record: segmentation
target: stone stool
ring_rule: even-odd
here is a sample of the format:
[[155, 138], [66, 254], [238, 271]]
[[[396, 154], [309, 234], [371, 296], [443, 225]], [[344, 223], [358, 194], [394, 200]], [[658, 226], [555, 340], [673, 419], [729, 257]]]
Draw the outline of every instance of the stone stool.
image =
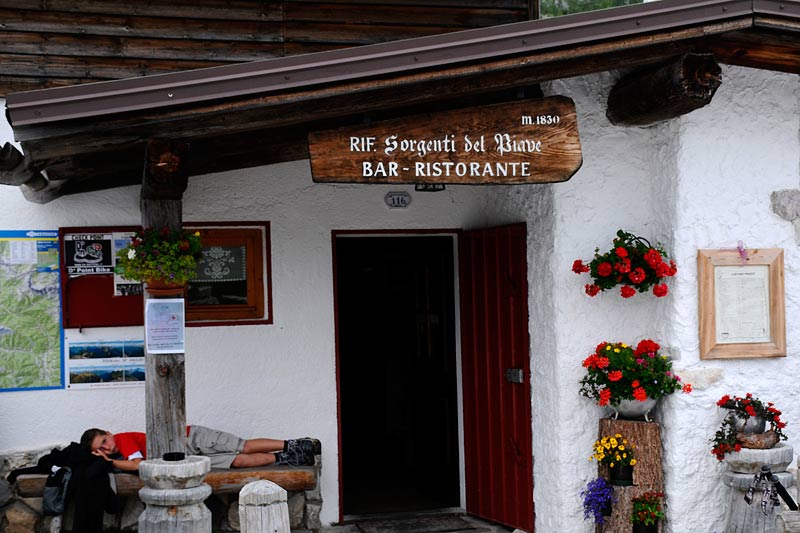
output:
[[793, 447], [781, 443], [770, 449], [755, 449], [743, 448], [738, 452], [727, 454], [725, 460], [731, 470], [723, 474], [723, 483], [732, 488], [731, 495], [731, 505], [726, 533], [778, 533], [776, 522], [779, 506], [767, 515], [763, 514], [760, 503], [763, 493], [758, 489], [753, 496], [752, 504], [745, 503], [744, 497], [755, 475], [761, 472], [762, 466], [770, 466], [772, 472], [786, 488], [793, 486], [794, 478], [786, 469], [793, 459]]
[[139, 497], [146, 505], [145, 511], [139, 516], [138, 529], [139, 533], [212, 533], [211, 511], [202, 502], [212, 494], [212, 487], [201, 482], [210, 469], [210, 458], [203, 456], [189, 456], [179, 461], [167, 461], [160, 459], [146, 460], [139, 463], [139, 473], [146, 486], [139, 491]]

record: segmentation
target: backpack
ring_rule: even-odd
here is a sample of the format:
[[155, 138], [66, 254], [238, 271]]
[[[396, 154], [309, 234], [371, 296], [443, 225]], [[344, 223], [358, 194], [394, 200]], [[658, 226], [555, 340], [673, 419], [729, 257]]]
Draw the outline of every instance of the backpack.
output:
[[42, 507], [44, 515], [61, 515], [65, 510], [66, 505], [67, 487], [73, 471], [68, 467], [64, 466], [59, 468], [53, 467], [54, 469], [52, 473], [48, 475], [43, 492], [43, 498]]

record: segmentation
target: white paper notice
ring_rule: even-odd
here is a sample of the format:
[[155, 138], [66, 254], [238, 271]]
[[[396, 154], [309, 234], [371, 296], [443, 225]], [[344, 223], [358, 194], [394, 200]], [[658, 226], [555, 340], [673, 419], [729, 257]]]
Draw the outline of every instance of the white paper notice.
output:
[[714, 267], [715, 285], [716, 339], [717, 344], [748, 343], [770, 342], [769, 279], [769, 265], [754, 265], [752, 266], [718, 266]]
[[183, 299], [147, 299], [145, 310], [145, 338], [147, 351], [152, 354], [169, 353], [185, 353], [184, 337], [185, 323]]
[[23, 264], [34, 265], [37, 263], [37, 242], [34, 240], [17, 240], [9, 242], [8, 248], [9, 252], [8, 262], [11, 264], [15, 264], [19, 265]]

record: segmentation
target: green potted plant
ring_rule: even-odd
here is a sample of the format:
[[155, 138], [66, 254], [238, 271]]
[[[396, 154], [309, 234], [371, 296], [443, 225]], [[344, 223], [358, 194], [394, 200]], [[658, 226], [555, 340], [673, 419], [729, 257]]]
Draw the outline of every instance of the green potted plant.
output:
[[605, 436], [595, 442], [593, 448], [593, 453], [590, 459], [596, 460], [600, 463], [608, 466], [610, 474], [610, 481], [612, 485], [625, 486], [629, 486], [633, 484], [633, 468], [637, 462], [635, 458], [634, 445], [619, 433], [612, 436]]
[[632, 498], [632, 502], [631, 521], [633, 525], [632, 529], [632, 533], [658, 533], [658, 522], [664, 518], [665, 514], [662, 507], [662, 503], [663, 493], [657, 492], [646, 492], [640, 496]]
[[183, 230], [173, 232], [168, 228], [157, 229], [149, 228], [136, 232], [128, 245], [118, 250], [115, 271], [124, 278], [133, 281], [144, 282], [150, 285], [184, 286], [188, 280], [195, 277], [197, 259], [201, 252], [200, 233]]
[[624, 298], [630, 298], [638, 292], [643, 294], [652, 288], [652, 293], [657, 297], [662, 297], [668, 294], [668, 287], [665, 282], [666, 278], [672, 277], [678, 272], [675, 262], [669, 259], [661, 244], [652, 245], [648, 240], [619, 229], [611, 249], [603, 254], [596, 247], [594, 257], [587, 266], [580, 258], [574, 261], [572, 271], [577, 274], [590, 273], [593, 283], [585, 285], [584, 290], [589, 296], [593, 297], [600, 292], [612, 289], [621, 284], [620, 294]]
[[[778, 410], [772, 402], [765, 403], [750, 393], [746, 393], [745, 397], [725, 395], [717, 402], [717, 406], [729, 410], [715, 435], [711, 452], [719, 461], [723, 460], [728, 453], [740, 451], [742, 447], [757, 448], [769, 448], [775, 445], [781, 439], [786, 440], [787, 436], [781, 431], [786, 427], [786, 423], [781, 420], [782, 411]], [[761, 438], [751, 438], [746, 435], [763, 434]], [[771, 429], [766, 430], [767, 423]]]
[[613, 488], [606, 479], [602, 477], [598, 477], [588, 483], [586, 487], [581, 493], [583, 500], [584, 520], [592, 519], [597, 525], [602, 526], [605, 522], [606, 518], [611, 515], [613, 505], [617, 500], [614, 494]]
[[582, 395], [595, 400], [599, 406], [608, 406], [623, 416], [633, 417], [645, 415], [655, 406], [656, 400], [679, 390], [689, 394], [692, 389], [691, 384], [683, 384], [680, 377], [672, 372], [672, 362], [665, 356], [659, 353], [660, 345], [649, 339], [644, 339], [634, 348], [624, 343], [615, 343], [601, 342], [596, 348], [582, 363], [587, 373], [580, 382]]

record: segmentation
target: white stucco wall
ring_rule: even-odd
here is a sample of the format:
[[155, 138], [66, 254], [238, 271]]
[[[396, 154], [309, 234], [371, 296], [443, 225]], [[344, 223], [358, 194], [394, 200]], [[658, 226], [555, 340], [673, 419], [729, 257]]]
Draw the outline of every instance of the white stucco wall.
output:
[[[657, 415], [663, 426], [665, 483], [668, 507], [668, 532], [714, 532], [725, 528], [729, 493], [720, 483], [724, 468], [710, 453], [710, 443], [723, 415], [714, 404], [723, 394], [752, 392], [784, 410], [790, 446], [800, 450], [800, 410], [796, 406], [800, 330], [792, 318], [798, 314], [798, 250], [792, 225], [770, 212], [770, 192], [800, 186], [799, 77], [740, 68], [724, 68], [724, 83], [709, 106], [678, 119], [647, 128], [623, 128], [610, 125], [604, 114], [607, 93], [615, 79], [608, 75], [581, 77], [548, 85], [545, 93], [570, 95], [576, 102], [584, 157], [583, 167], [570, 181], [540, 189], [493, 189], [486, 206], [491, 222], [526, 219], [529, 225], [529, 274], [530, 288], [534, 472], [537, 532], [593, 531], [593, 525], [582, 522], [580, 491], [596, 474], [596, 464], [588, 461], [602, 411], [578, 393], [582, 359], [602, 340], [634, 343], [650, 337], [676, 353], [675, 368], [696, 387], [692, 395], [676, 394], [661, 403]], [[696, 268], [697, 248], [735, 247], [740, 238], [750, 247], [780, 247], [785, 249], [788, 358], [702, 362], [699, 358]], [[662, 300], [638, 294], [627, 302], [612, 292], [590, 299], [581, 291], [588, 278], [569, 272], [574, 258], [590, 259], [596, 246], [607, 250], [618, 227], [664, 243], [679, 266], [678, 277], [669, 285], [672, 294]]]

